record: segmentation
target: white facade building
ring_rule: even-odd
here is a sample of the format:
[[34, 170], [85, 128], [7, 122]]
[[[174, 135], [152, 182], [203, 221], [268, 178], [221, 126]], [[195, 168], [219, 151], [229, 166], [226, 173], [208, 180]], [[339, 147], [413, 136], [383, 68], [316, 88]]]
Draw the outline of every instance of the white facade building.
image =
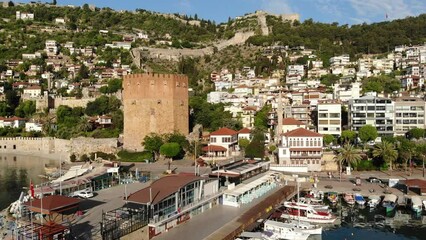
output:
[[419, 128], [426, 129], [426, 116], [425, 111], [426, 107], [426, 103], [423, 99], [408, 97], [399, 98], [394, 101], [395, 107], [395, 135], [399, 136], [403, 136], [411, 129], [415, 128]]
[[337, 135], [341, 136], [341, 117], [342, 119], [341, 110], [341, 103], [337, 101], [319, 101], [317, 106], [318, 114], [318, 133], [322, 134]]

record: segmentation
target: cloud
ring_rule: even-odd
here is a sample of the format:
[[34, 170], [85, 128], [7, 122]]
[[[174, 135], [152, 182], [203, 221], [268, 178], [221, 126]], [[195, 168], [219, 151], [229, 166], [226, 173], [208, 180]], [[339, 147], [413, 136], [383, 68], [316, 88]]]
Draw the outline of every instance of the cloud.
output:
[[261, 5], [262, 9], [270, 13], [279, 14], [285, 14], [294, 13], [294, 11], [292, 7], [290, 5], [288, 0], [262, 0], [262, 4]]
[[389, 20], [403, 18], [410, 16], [416, 15], [422, 12], [422, 8], [424, 11], [425, 5], [418, 0], [347, 0], [352, 7], [355, 11], [358, 16], [355, 17], [368, 20], [375, 19], [379, 17], [385, 18], [386, 14]]

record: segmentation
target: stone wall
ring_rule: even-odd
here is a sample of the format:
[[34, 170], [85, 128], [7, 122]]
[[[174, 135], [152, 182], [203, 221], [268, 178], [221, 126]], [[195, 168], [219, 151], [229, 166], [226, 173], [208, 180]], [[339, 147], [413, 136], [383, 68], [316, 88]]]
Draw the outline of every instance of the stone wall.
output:
[[72, 153], [78, 156], [98, 151], [102, 152], [115, 154], [118, 150], [118, 142], [116, 138], [97, 139], [91, 138], [78, 138], [67, 140], [48, 137], [42, 138], [21, 137], [11, 138], [5, 137], [0, 139], [0, 153], [36, 154], [38, 155], [42, 154], [49, 155], [62, 155], [67, 160]]
[[78, 99], [71, 97], [56, 97], [58, 98], [54, 98], [54, 104], [53, 108], [57, 109], [60, 105], [63, 105], [68, 106], [73, 108], [76, 107], [81, 107], [85, 108], [86, 107], [88, 102], [95, 101], [96, 98], [86, 98]]

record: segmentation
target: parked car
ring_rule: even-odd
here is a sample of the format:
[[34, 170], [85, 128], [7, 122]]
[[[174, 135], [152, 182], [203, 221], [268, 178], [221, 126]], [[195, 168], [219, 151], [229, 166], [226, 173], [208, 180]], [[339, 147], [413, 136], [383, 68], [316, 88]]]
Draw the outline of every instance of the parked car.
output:
[[376, 177], [369, 177], [367, 180], [371, 183], [382, 183], [382, 181]]
[[85, 198], [92, 198], [94, 196], [93, 192], [85, 191], [83, 191], [78, 193], [77, 192], [76, 197]]

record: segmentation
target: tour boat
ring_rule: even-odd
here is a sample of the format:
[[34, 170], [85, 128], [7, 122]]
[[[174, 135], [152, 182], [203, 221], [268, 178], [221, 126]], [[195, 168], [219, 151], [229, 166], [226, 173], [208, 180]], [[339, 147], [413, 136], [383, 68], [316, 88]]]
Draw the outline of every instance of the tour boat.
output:
[[364, 206], [366, 202], [364, 198], [361, 194], [356, 193], [355, 196], [355, 201], [358, 205], [363, 206]]
[[264, 224], [263, 234], [267, 236], [267, 239], [271, 239], [276, 240], [280, 239], [297, 240], [306, 240], [310, 235], [309, 233], [305, 233], [303, 232], [297, 231], [293, 228], [289, 227], [287, 224], [280, 222], [270, 220], [266, 220]]
[[330, 192], [327, 197], [328, 201], [332, 204], [336, 204], [338, 201], [338, 194], [335, 192]]
[[417, 214], [420, 214], [422, 211], [422, 201], [420, 197], [418, 196], [412, 196], [411, 199], [411, 207], [413, 211]]
[[336, 219], [337, 218], [328, 211], [323, 211], [317, 210], [308, 205], [299, 204], [291, 202], [284, 202], [284, 210], [281, 216], [281, 217], [286, 219], [297, 220], [314, 223], [333, 223]]
[[288, 223], [284, 223], [289, 225], [289, 227], [292, 227], [296, 230], [294, 231], [298, 231], [311, 234], [312, 235], [321, 235], [322, 233], [322, 227], [318, 225], [312, 224], [308, 222], [303, 222], [295, 220], [289, 220]]
[[386, 194], [383, 200], [382, 205], [386, 210], [386, 213], [388, 213], [392, 212], [395, 208], [397, 204], [397, 196], [393, 194]]
[[321, 202], [317, 200], [318, 201], [316, 201], [312, 199], [300, 198], [298, 204], [305, 206], [310, 206], [314, 209], [320, 211], [328, 211], [329, 209], [329, 207], [330, 206], [321, 204]]
[[381, 200], [380, 196], [375, 195], [371, 195], [370, 197], [369, 195], [369, 200], [367, 204], [370, 208], [376, 208], [379, 204]]
[[354, 205], [355, 204], [354, 195], [351, 193], [345, 193], [343, 196], [344, 201], [348, 204], [350, 205]]

